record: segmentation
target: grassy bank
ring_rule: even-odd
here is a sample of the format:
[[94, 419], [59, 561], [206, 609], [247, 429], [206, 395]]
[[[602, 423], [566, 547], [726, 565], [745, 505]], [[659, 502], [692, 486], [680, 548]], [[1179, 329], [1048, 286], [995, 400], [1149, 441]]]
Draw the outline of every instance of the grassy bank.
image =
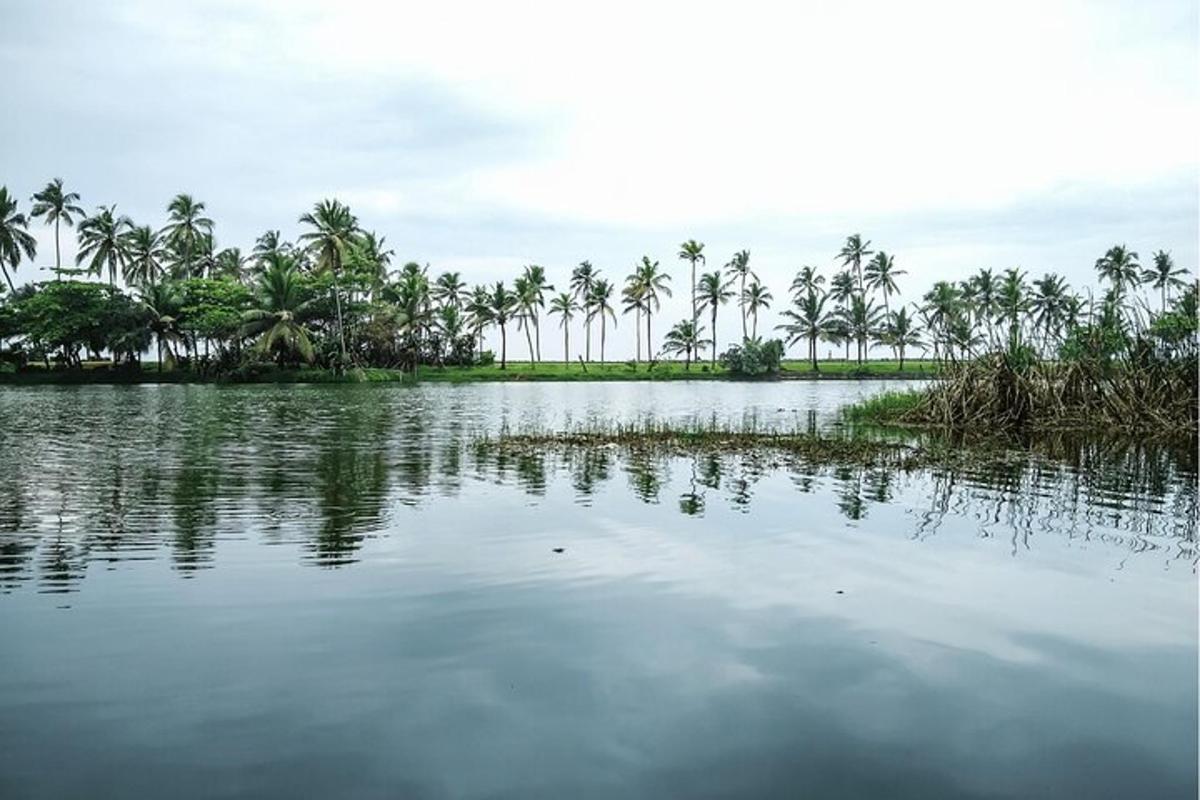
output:
[[[660, 361], [648, 369], [646, 364], [627, 362], [592, 363], [585, 366], [578, 363], [546, 362], [535, 364], [513, 361], [502, 371], [498, 365], [478, 366], [419, 366], [414, 374], [392, 369], [371, 368], [354, 370], [340, 376], [328, 370], [308, 367], [282, 368], [267, 366], [241, 370], [234, 374], [211, 375], [187, 369], [158, 370], [156, 364], [145, 363], [137, 367], [112, 368], [107, 362], [87, 362], [79, 369], [48, 369], [35, 365], [20, 371], [0, 371], [0, 384], [34, 385], [41, 384], [118, 384], [231, 382], [278, 383], [413, 382], [469, 383], [474, 382], [569, 382], [592, 381], [699, 380], [727, 380], [732, 376], [720, 365], [692, 364], [689, 370], [682, 362]], [[779, 376], [780, 380], [845, 379], [917, 379], [933, 377], [936, 368], [931, 361], [906, 361], [902, 372], [895, 361], [869, 361], [861, 365], [840, 361], [819, 362], [816, 372], [808, 361], [784, 361]]]

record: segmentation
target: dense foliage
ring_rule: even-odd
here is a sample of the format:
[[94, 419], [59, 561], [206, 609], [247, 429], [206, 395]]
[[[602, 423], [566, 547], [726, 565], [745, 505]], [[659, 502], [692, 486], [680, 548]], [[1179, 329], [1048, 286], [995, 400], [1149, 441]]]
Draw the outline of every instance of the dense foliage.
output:
[[782, 341], [775, 339], [764, 341], [760, 339], [745, 339], [741, 345], [732, 346], [720, 356], [720, 363], [735, 377], [759, 377], [777, 375], [780, 369], [784, 348]]

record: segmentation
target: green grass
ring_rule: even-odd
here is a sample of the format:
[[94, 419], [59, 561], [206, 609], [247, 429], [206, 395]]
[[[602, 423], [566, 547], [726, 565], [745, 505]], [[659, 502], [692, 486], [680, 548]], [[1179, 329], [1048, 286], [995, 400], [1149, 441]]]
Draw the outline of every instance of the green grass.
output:
[[[234, 375], [206, 376], [184, 369], [158, 371], [155, 362], [145, 362], [139, 367], [112, 368], [107, 362], [85, 362], [81, 370], [46, 369], [40, 365], [31, 365], [20, 372], [0, 371], [0, 383], [21, 384], [237, 382], [289, 383], [412, 382], [415, 376], [395, 369], [373, 368], [356, 369], [340, 376], [329, 370], [314, 367], [282, 368], [266, 365], [243, 369]], [[419, 382], [469, 383], [474, 382], [559, 382], [671, 380], [719, 380], [732, 378], [722, 366], [694, 362], [689, 369], [680, 361], [660, 361], [648, 368], [646, 363], [624, 362], [590, 363], [585, 367], [579, 363], [510, 361], [502, 371], [498, 365], [478, 366], [419, 366], [414, 379]], [[906, 361], [904, 370], [900, 372], [896, 361], [870, 361], [860, 365], [839, 360], [818, 362], [819, 370], [814, 372], [809, 362], [793, 360], [783, 362], [780, 379], [927, 378], [937, 373], [932, 361]]]
[[843, 419], [850, 422], [865, 423], [896, 423], [902, 421], [904, 415], [919, 405], [927, 396], [926, 391], [916, 390], [885, 392], [843, 408], [841, 412]]

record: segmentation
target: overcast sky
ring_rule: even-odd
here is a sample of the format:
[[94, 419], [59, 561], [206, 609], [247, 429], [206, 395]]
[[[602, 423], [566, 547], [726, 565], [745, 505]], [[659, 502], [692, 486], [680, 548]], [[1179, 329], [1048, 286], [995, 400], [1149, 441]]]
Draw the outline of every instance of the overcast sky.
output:
[[[0, 0], [0, 62], [5, 76], [1, 182], [24, 201], [51, 177], [62, 176], [88, 208], [112, 202], [140, 223], [162, 225], [169, 197], [186, 190], [208, 204], [220, 246], [249, 247], [265, 228], [295, 235], [297, 216], [323, 197], [349, 202], [364, 226], [384, 234], [398, 258], [463, 271], [471, 282], [512, 278], [524, 263], [543, 263], [558, 284], [584, 258], [619, 280], [644, 253], [674, 274], [675, 299], [664, 310], [663, 323], [685, 316], [688, 269], [675, 258], [680, 240], [706, 241], [711, 267], [743, 248], [780, 303], [797, 267], [811, 263], [830, 273], [844, 236], [857, 231], [896, 256], [906, 300], [916, 299], [933, 280], [962, 278], [981, 267], [1057, 271], [1076, 284], [1093, 282], [1092, 262], [1112, 243], [1127, 243], [1146, 260], [1161, 247], [1192, 271], [1197, 262], [1200, 68], [1196, 1], [721, 3], [431, 3], [205, 2]], [[37, 224], [43, 265], [53, 258], [50, 231]], [[617, 341], [632, 337], [632, 319], [623, 318]], [[723, 332], [735, 332], [731, 305]]]

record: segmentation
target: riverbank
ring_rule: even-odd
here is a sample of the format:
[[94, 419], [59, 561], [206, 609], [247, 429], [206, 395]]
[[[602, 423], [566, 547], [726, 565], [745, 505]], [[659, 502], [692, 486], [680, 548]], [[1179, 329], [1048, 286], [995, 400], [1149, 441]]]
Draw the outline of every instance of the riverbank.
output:
[[[217, 375], [186, 369], [157, 370], [157, 364], [145, 363], [136, 367], [113, 368], [106, 362], [86, 362], [82, 369], [50, 369], [34, 366], [18, 371], [0, 371], [0, 385], [142, 384], [147, 383], [344, 383], [367, 382], [440, 382], [444, 383], [511, 382], [657, 381], [670, 380], [730, 380], [736, 378], [719, 365], [692, 364], [690, 370], [681, 362], [658, 362], [649, 370], [644, 363], [618, 362], [582, 364], [511, 362], [502, 370], [498, 365], [476, 366], [421, 366], [413, 373], [391, 369], [372, 368], [353, 370], [342, 376], [326, 369], [264, 367]], [[808, 361], [785, 361], [776, 380], [928, 379], [936, 375], [937, 365], [931, 361], [906, 361], [902, 371], [896, 361], [869, 361], [862, 364], [838, 360], [819, 362], [816, 372]]]

